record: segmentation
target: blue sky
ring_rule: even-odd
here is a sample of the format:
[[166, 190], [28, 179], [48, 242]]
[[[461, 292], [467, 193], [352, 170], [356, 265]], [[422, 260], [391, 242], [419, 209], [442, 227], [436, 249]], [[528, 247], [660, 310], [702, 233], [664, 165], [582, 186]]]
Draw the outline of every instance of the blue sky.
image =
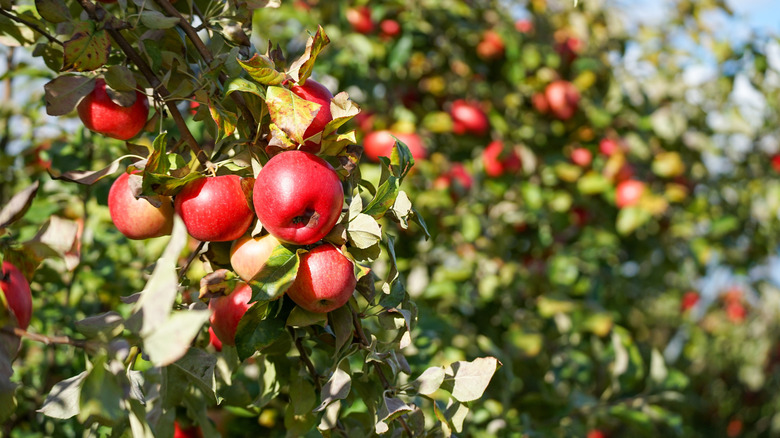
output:
[[752, 27], [777, 34], [780, 34], [780, 3], [776, 0], [729, 0], [727, 3], [733, 8], [735, 13], [745, 17]]

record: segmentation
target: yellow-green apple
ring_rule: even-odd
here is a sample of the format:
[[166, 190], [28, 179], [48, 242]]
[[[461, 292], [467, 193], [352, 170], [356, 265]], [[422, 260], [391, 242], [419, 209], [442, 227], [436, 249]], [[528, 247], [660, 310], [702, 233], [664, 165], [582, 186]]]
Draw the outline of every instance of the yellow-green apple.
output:
[[637, 180], [629, 179], [619, 183], [616, 188], [615, 200], [617, 207], [624, 208], [638, 204], [642, 197], [646, 189], [645, 183]]
[[395, 142], [394, 136], [407, 145], [414, 159], [424, 159], [428, 156], [426, 150], [420, 137], [415, 133], [392, 132], [388, 130], [370, 132], [364, 139], [364, 153], [371, 161], [378, 162], [381, 156], [388, 157], [391, 155]]
[[115, 180], [110, 189], [108, 197], [109, 213], [114, 224], [121, 233], [130, 239], [146, 239], [170, 234], [172, 229], [174, 212], [170, 197], [161, 197], [161, 205], [158, 209], [145, 198], [135, 198], [129, 184], [129, 173], [124, 173]]
[[78, 114], [85, 127], [95, 132], [120, 140], [128, 140], [136, 136], [146, 124], [149, 108], [147, 97], [136, 90], [136, 100], [129, 106], [125, 107], [113, 102], [106, 90], [106, 81], [99, 77], [95, 82], [95, 86], [91, 93], [82, 99], [77, 108]]
[[265, 265], [275, 247], [279, 245], [279, 241], [272, 235], [259, 236], [254, 238], [248, 234], [233, 242], [230, 251], [230, 262], [233, 269], [243, 281], [250, 281], [258, 274]]
[[513, 148], [507, 153], [504, 152], [504, 143], [498, 140], [489, 143], [482, 153], [482, 161], [486, 174], [491, 177], [498, 177], [506, 173], [511, 173], [520, 170], [522, 164], [520, 158]]
[[241, 178], [237, 175], [224, 175], [214, 177], [202, 178], [188, 183], [175, 197], [174, 203], [176, 211], [182, 219], [190, 235], [196, 239], [203, 241], [228, 241], [238, 239], [247, 231], [254, 218], [241, 185]]
[[478, 135], [486, 135], [489, 129], [489, 122], [485, 113], [477, 104], [464, 101], [465, 100], [456, 100], [452, 105], [450, 112], [451, 117], [453, 121], [453, 133], [460, 135], [467, 133]]
[[371, 16], [371, 10], [366, 6], [355, 7], [347, 9], [346, 14], [346, 18], [352, 27], [354, 31], [363, 34], [367, 34], [373, 31], [374, 27], [374, 23]]
[[555, 117], [561, 120], [568, 120], [574, 115], [578, 107], [580, 96], [579, 92], [571, 82], [563, 80], [556, 80], [549, 84], [545, 90], [545, 96], [550, 110]]
[[2, 277], [0, 277], [0, 286], [10, 310], [15, 316], [20, 328], [26, 330], [30, 323], [32, 312], [32, 300], [30, 287], [28, 281], [21, 272], [11, 262], [3, 261], [2, 266]]
[[209, 301], [209, 308], [212, 312], [210, 319], [212, 329], [217, 338], [224, 345], [235, 345], [235, 337], [239, 322], [242, 317], [250, 307], [249, 301], [252, 296], [252, 291], [250, 286], [245, 283], [238, 283], [234, 289], [230, 294], [211, 298]]
[[[303, 85], [294, 85], [290, 88], [292, 92], [302, 99], [321, 105], [314, 119], [306, 130], [303, 137], [306, 139], [322, 132], [327, 124], [332, 120], [330, 105], [333, 95], [326, 87], [309, 77]], [[301, 150], [313, 153], [319, 153], [321, 142], [307, 141], [299, 148]]]
[[299, 306], [311, 312], [324, 313], [337, 309], [347, 303], [355, 288], [356, 282], [353, 263], [331, 244], [323, 244], [301, 256], [299, 269], [295, 280], [285, 293]]
[[343, 207], [344, 195], [340, 179], [332, 167], [324, 160], [310, 153], [298, 150], [283, 152], [270, 159], [259, 173], [255, 182], [253, 198], [255, 210], [260, 221], [270, 234], [282, 241], [298, 245], [313, 244], [326, 236], [338, 221]]

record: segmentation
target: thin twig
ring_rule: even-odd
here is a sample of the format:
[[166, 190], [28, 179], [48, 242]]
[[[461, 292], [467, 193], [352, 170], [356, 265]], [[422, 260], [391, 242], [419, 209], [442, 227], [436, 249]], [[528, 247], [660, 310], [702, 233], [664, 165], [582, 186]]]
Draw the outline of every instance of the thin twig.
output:
[[179, 272], [178, 281], [181, 282], [193, 261], [198, 255], [202, 249], [206, 242], [202, 241], [198, 245], [196, 249], [189, 255], [184, 265]]
[[12, 20], [24, 25], [37, 32], [45, 37], [52, 42], [61, 46], [65, 45], [63, 43], [42, 29], [34, 23], [28, 22], [20, 17], [12, 14], [0, 8], [0, 15], [6, 16]]
[[200, 147], [192, 135], [176, 105], [175, 101], [170, 98], [171, 94], [151, 69], [147, 63], [117, 29], [124, 26], [113, 16], [107, 12], [101, 6], [97, 6], [88, 0], [77, 0], [91, 20], [100, 21], [106, 17], [105, 29], [130, 60], [136, 65], [163, 102], [164, 102], [180, 131], [182, 136], [200, 163], [205, 168], [210, 168], [210, 162], [208, 156]]
[[291, 327], [288, 327], [288, 331], [292, 337], [297, 350], [298, 350], [300, 357], [314, 381], [315, 386], [318, 392], [321, 391], [320, 376], [317, 372], [306, 351], [302, 343], [301, 338], [298, 338], [295, 333], [295, 329]]
[[28, 332], [25, 330], [18, 327], [11, 328], [7, 327], [3, 327], [0, 331], [22, 338], [26, 338], [34, 341], [41, 342], [47, 345], [57, 344], [62, 345], [70, 345], [76, 347], [85, 349], [89, 348], [89, 342], [86, 340], [75, 339], [67, 336], [49, 336]]
[[[352, 316], [353, 324], [359, 339], [363, 346], [369, 346], [370, 344], [366, 336], [356, 310], [350, 302], [349, 305]], [[386, 377], [379, 363], [373, 360], [371, 363], [385, 390], [391, 390], [392, 386]], [[397, 418], [407, 435], [411, 437], [414, 436], [410, 428], [402, 416], [397, 417]]]

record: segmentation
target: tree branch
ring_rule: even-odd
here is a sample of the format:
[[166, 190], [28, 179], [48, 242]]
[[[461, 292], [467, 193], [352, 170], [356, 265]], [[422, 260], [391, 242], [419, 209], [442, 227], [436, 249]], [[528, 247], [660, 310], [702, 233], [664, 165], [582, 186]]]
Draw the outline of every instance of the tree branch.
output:
[[[196, 30], [192, 26], [190, 22], [184, 18], [178, 10], [173, 6], [169, 0], [155, 0], [156, 3], [168, 14], [179, 19], [179, 26], [187, 36], [193, 44], [203, 60], [210, 66], [214, 60], [211, 52], [198, 35]], [[232, 93], [230, 96], [239, 108], [250, 125], [251, 132], [255, 135], [257, 131], [256, 123], [252, 114], [248, 108], [244, 99], [240, 93]], [[220, 72], [219, 77], [220, 83], [224, 85], [228, 78], [224, 72]], [[252, 138], [253, 143], [255, 138]]]
[[57, 344], [62, 345], [69, 345], [80, 348], [86, 349], [90, 347], [90, 343], [86, 340], [74, 339], [67, 336], [49, 336], [27, 332], [27, 331], [18, 327], [11, 328], [7, 327], [3, 327], [0, 331], [22, 338], [26, 338], [34, 341], [41, 342], [47, 345]]
[[24, 20], [20, 17], [12, 14], [0, 8], [0, 15], [6, 16], [10, 19], [26, 26], [47, 38], [48, 40], [61, 46], [65, 45], [53, 36], [48, 33], [42, 29], [34, 23], [28, 22]]
[[200, 147], [187, 126], [174, 101], [170, 99], [171, 94], [140, 55], [122, 35], [119, 29], [123, 26], [116, 18], [100, 6], [96, 6], [88, 0], [77, 0], [91, 20], [101, 21], [106, 18], [105, 29], [125, 54], [138, 68], [167, 107], [180, 131], [182, 136], [202, 166], [208, 169], [211, 164], [207, 155]]
[[178, 281], [181, 282], [193, 261], [198, 255], [202, 249], [206, 242], [201, 241], [197, 247], [188, 257], [184, 265], [179, 272]]
[[319, 393], [321, 391], [320, 376], [317, 372], [306, 351], [302, 344], [301, 338], [298, 338], [295, 333], [295, 329], [291, 327], [287, 327], [288, 331], [292, 337], [297, 350], [298, 350], [300, 357], [307, 369], [310, 375], [312, 375], [316, 389]]

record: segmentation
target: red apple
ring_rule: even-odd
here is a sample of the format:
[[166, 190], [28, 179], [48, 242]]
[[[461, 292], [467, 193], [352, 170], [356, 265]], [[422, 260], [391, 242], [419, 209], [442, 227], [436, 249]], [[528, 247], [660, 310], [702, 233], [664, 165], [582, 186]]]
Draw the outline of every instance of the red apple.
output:
[[489, 127], [489, 122], [487, 117], [483, 110], [476, 104], [467, 102], [463, 100], [456, 100], [452, 105], [450, 112], [453, 122], [453, 133], [460, 135], [467, 133], [478, 135], [484, 135], [488, 133]]
[[578, 166], [583, 167], [589, 166], [592, 160], [592, 154], [590, 150], [583, 147], [579, 147], [572, 150], [571, 154], [571, 158], [572, 162]]
[[384, 37], [389, 38], [395, 37], [401, 33], [401, 27], [398, 21], [390, 19], [386, 19], [380, 22], [380, 29]]
[[487, 30], [483, 35], [482, 39], [477, 46], [477, 53], [480, 58], [484, 60], [494, 60], [503, 57], [505, 49], [505, 45], [501, 36], [496, 32], [492, 30]]
[[562, 60], [565, 64], [569, 64], [575, 60], [578, 56], [584, 45], [582, 41], [575, 37], [567, 37], [555, 45], [555, 49], [560, 55]]
[[746, 318], [747, 312], [744, 306], [741, 302], [730, 302], [726, 304], [726, 313], [729, 320], [734, 323], [740, 323]]
[[547, 114], [550, 110], [548, 101], [544, 93], [537, 93], [532, 96], [532, 104], [537, 111], [542, 114]]
[[92, 131], [120, 140], [128, 140], [136, 136], [146, 124], [149, 110], [147, 97], [136, 90], [136, 101], [128, 107], [121, 106], [113, 102], [107, 93], [105, 80], [98, 78], [95, 83], [95, 87], [92, 92], [82, 99], [77, 108], [79, 116], [85, 126]]
[[505, 154], [503, 142], [497, 140], [490, 143], [484, 150], [482, 154], [482, 161], [486, 174], [491, 177], [499, 177], [504, 174], [519, 171], [522, 165], [520, 158], [513, 149]]
[[235, 336], [240, 319], [250, 307], [249, 302], [252, 296], [252, 291], [250, 286], [244, 283], [239, 283], [230, 294], [211, 298], [209, 302], [209, 308], [212, 312], [210, 319], [212, 329], [217, 338], [225, 345], [235, 345]]
[[174, 434], [173, 438], [202, 438], [203, 436], [200, 428], [194, 425], [189, 427], [182, 427], [177, 420], [174, 424]]
[[610, 156], [618, 152], [622, 149], [618, 141], [608, 138], [603, 138], [599, 144], [599, 149], [602, 154], [606, 156]]
[[582, 227], [587, 224], [590, 215], [586, 209], [582, 207], [574, 207], [571, 211], [572, 224], [578, 227]]
[[681, 300], [681, 312], [685, 312], [689, 310], [695, 306], [698, 302], [700, 298], [699, 294], [694, 291], [687, 291], [683, 296]]
[[270, 234], [254, 238], [249, 235], [244, 236], [233, 243], [230, 252], [230, 262], [233, 269], [243, 281], [250, 281], [260, 272], [269, 258], [274, 248], [279, 245], [279, 241]]
[[618, 208], [624, 208], [638, 204], [646, 188], [645, 183], [637, 180], [626, 180], [619, 183], [616, 188], [616, 204]]
[[10, 310], [15, 316], [20, 328], [26, 330], [30, 323], [32, 312], [32, 300], [30, 287], [28, 281], [21, 272], [11, 262], [3, 261], [2, 266], [2, 276], [0, 279], [0, 286]]
[[606, 435], [602, 431], [597, 429], [593, 429], [588, 432], [586, 438], [606, 438]]
[[775, 171], [780, 173], [780, 154], [777, 154], [772, 157], [771, 162], [772, 167]]
[[[316, 103], [321, 105], [314, 119], [304, 133], [304, 140], [322, 132], [327, 124], [332, 120], [330, 105], [333, 95], [327, 88], [318, 82], [310, 78], [302, 85], [293, 85], [290, 90], [298, 96], [308, 101]], [[300, 150], [314, 153], [318, 153], [320, 149], [320, 142], [307, 141], [304, 145], [301, 145]]]
[[574, 115], [578, 107], [580, 96], [578, 91], [572, 83], [564, 80], [558, 80], [549, 84], [545, 91], [545, 96], [551, 112], [557, 118], [563, 120], [568, 120]]
[[199, 179], [189, 183], [176, 195], [174, 203], [176, 211], [182, 219], [190, 235], [196, 239], [203, 241], [228, 241], [237, 239], [245, 233], [251, 224], [254, 218], [241, 185], [241, 177], [233, 174]]
[[371, 17], [371, 10], [366, 6], [359, 6], [361, 7], [349, 8], [346, 12], [346, 18], [352, 27], [354, 31], [363, 34], [367, 34], [373, 31], [374, 27], [374, 23]]
[[222, 343], [219, 339], [214, 332], [212, 327], [209, 327], [209, 341], [210, 345], [212, 345], [217, 352], [221, 352], [222, 350]]
[[332, 167], [324, 160], [310, 153], [301, 151], [287, 151], [279, 154], [270, 159], [257, 176], [253, 197], [255, 209], [259, 220], [268, 231], [279, 240], [298, 245], [313, 244], [326, 236], [338, 221], [343, 207], [344, 195], [340, 179]]
[[347, 303], [355, 288], [356, 282], [353, 263], [347, 258], [335, 247], [329, 244], [320, 246], [301, 256], [297, 277], [286, 293], [297, 305], [311, 312], [324, 313], [337, 309]]
[[528, 19], [520, 19], [515, 22], [515, 29], [520, 32], [524, 34], [532, 33], [534, 30], [534, 25], [532, 21]]
[[370, 132], [364, 139], [364, 153], [371, 161], [378, 162], [380, 156], [389, 157], [395, 144], [394, 136], [407, 145], [412, 155], [415, 160], [427, 158], [427, 152], [420, 137], [414, 133], [409, 133], [393, 132], [386, 130]]
[[174, 212], [170, 197], [161, 197], [162, 204], [160, 208], [154, 206], [145, 198], [135, 198], [128, 183], [129, 173], [124, 173], [115, 180], [110, 189], [108, 197], [109, 213], [114, 224], [120, 232], [128, 238], [137, 240], [157, 237], [170, 234], [172, 229]]

